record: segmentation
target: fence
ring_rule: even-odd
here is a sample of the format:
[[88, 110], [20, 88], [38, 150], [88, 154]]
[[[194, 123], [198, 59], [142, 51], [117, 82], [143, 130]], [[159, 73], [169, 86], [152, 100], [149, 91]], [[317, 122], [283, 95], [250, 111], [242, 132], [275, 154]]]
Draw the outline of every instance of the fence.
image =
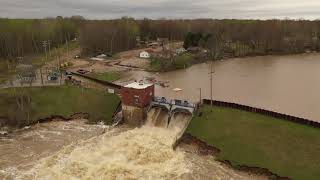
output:
[[[221, 107], [225, 107], [230, 108], [237, 109], [245, 111], [252, 112], [264, 115], [281, 119], [297, 123], [310, 126], [313, 127], [320, 128], [320, 122], [314, 121], [316, 120], [311, 120], [303, 118], [293, 116], [280, 113], [267, 110], [253, 107], [248, 106], [235, 103], [232, 103], [220, 101], [215, 101], [215, 99], [212, 103], [213, 105]], [[208, 104], [209, 105], [211, 104], [211, 100], [205, 99], [203, 101], [204, 104]]]

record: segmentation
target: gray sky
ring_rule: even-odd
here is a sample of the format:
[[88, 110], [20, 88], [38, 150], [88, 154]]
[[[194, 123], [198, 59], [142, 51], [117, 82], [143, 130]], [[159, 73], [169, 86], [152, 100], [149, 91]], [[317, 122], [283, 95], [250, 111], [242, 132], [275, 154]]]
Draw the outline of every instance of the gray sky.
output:
[[144, 17], [156, 19], [161, 18], [182, 18], [186, 19], [203, 18], [212, 18], [223, 19], [221, 18], [252, 19], [292, 18], [316, 19], [320, 18], [320, 0], [0, 0], [0, 17], [19, 18], [37, 18], [62, 16], [81, 15], [89, 19], [105, 19], [116, 18], [124, 16], [129, 16], [137, 18], [142, 18]]

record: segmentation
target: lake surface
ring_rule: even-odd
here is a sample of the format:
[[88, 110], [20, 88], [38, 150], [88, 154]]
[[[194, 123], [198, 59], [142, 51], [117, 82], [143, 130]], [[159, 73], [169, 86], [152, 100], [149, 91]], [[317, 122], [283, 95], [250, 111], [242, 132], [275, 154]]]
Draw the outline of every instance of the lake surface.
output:
[[[238, 103], [266, 109], [309, 119], [320, 121], [320, 54], [302, 54], [300, 55], [276, 56], [270, 56], [243, 58], [238, 58], [216, 62], [214, 63], [213, 90], [214, 99], [219, 100]], [[199, 101], [200, 97], [200, 87], [202, 90], [202, 98], [206, 98], [210, 99], [210, 63], [203, 63], [191, 67], [187, 69], [164, 73], [153, 73], [141, 71], [133, 71], [127, 72], [125, 77], [118, 82], [124, 84], [134, 80], [140, 80], [146, 77], [154, 77], [160, 81], [169, 81], [170, 88], [156, 87], [156, 95], [195, 101]], [[173, 92], [173, 88], [181, 88], [182, 92]]]

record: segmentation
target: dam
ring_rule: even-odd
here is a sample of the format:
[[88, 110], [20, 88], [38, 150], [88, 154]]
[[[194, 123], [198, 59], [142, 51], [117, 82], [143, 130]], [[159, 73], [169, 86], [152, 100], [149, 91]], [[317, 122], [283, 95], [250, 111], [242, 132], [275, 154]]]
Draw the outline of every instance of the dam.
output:
[[122, 111], [124, 122], [130, 125], [140, 127], [145, 125], [167, 129], [174, 133], [176, 141], [180, 139], [184, 133], [192, 119], [193, 115], [197, 108], [197, 105], [194, 104], [185, 100], [173, 99], [175, 100], [168, 99], [165, 97], [159, 97], [155, 96], [154, 85], [152, 84], [145, 84], [142, 82], [135, 82], [121, 88]]

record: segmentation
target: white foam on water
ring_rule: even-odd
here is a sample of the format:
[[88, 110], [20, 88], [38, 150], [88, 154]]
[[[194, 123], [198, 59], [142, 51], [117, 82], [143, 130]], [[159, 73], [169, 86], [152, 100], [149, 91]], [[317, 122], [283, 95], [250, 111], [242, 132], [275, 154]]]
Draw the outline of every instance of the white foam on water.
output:
[[144, 126], [144, 127], [131, 130], [115, 135], [105, 134], [84, 142], [79, 145], [68, 146], [64, 148], [58, 153], [41, 161], [39, 165], [20, 178], [24, 179], [112, 179], [180, 179], [185, 174], [190, 173], [190, 165], [185, 159], [184, 153], [180, 151], [173, 151], [172, 146], [175, 134], [166, 129], [162, 128], [150, 127]]

